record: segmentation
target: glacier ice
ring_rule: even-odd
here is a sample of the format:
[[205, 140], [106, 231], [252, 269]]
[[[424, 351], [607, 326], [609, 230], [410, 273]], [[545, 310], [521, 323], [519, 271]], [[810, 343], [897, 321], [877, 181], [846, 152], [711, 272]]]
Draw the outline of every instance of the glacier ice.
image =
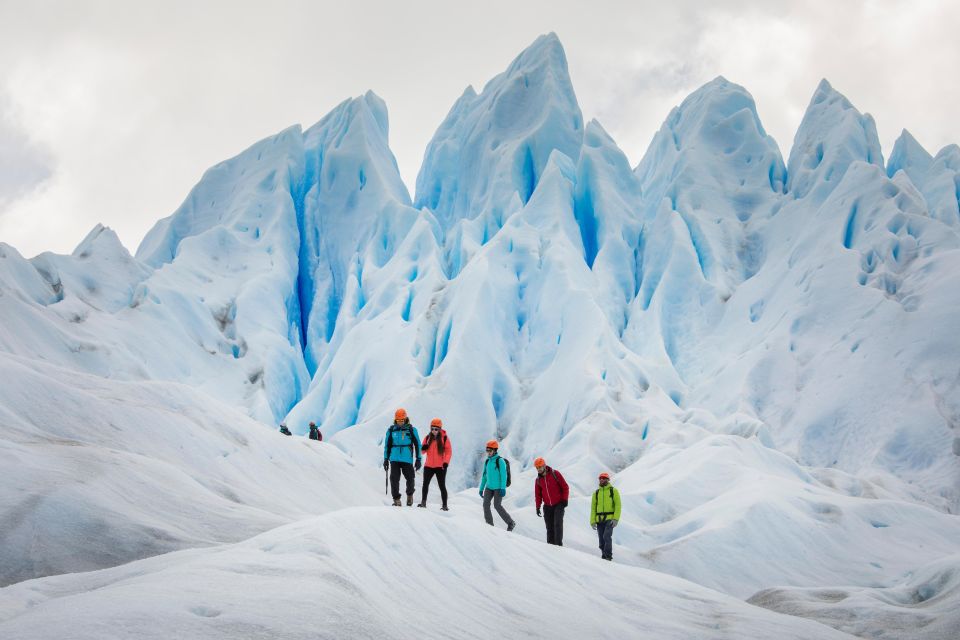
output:
[[[310, 128], [290, 127], [208, 170], [178, 210], [156, 224], [132, 257], [109, 229], [97, 226], [71, 256], [43, 254], [29, 261], [0, 243], [0, 366], [22, 381], [0, 392], [0, 443], [14, 456], [27, 501], [0, 492], [3, 514], [19, 514], [10, 553], [69, 496], [74, 522], [114, 530], [113, 553], [76, 538], [67, 548], [87, 564], [51, 557], [46, 565], [19, 564], [8, 579], [111, 565], [172, 549], [238, 540], [304, 515], [343, 506], [328, 500], [269, 497], [316, 484], [334, 492], [358, 477], [357, 505], [372, 505], [383, 433], [396, 407], [404, 405], [418, 427], [441, 416], [456, 447], [448, 481], [456, 491], [476, 486], [484, 441], [496, 436], [513, 464], [517, 487], [530, 485], [533, 457], [544, 455], [572, 484], [568, 547], [591, 552], [591, 531], [581, 529], [597, 470], [612, 470], [630, 514], [615, 534], [618, 562], [664, 571], [741, 598], [771, 587], [897, 589], [905, 572], [956, 552], [960, 498], [960, 345], [955, 332], [960, 273], [960, 153], [954, 144], [932, 156], [904, 131], [885, 166], [873, 121], [825, 81], [815, 89], [786, 164], [747, 90], [721, 77], [707, 83], [672, 110], [635, 168], [598, 121], [584, 122], [556, 35], [540, 38], [478, 92], [468, 87], [429, 142], [412, 200], [389, 148], [386, 104], [372, 92], [345, 101]], [[199, 531], [190, 512], [160, 500], [157, 516], [101, 496], [81, 483], [83, 464], [98, 466], [137, 496], [153, 483], [196, 498], [211, 514]], [[300, 436], [314, 419], [326, 436], [322, 453], [281, 441], [241, 413], [271, 427], [283, 419]], [[71, 453], [31, 410], [42, 404], [45, 422], [84, 416], [62, 434], [84, 446]], [[508, 496], [526, 534], [536, 535], [530, 495], [522, 488]], [[44, 493], [46, 474], [69, 459], [62, 492]], [[170, 423], [156, 451], [144, 446], [136, 424], [155, 436]], [[122, 461], [110, 467], [105, 433], [115, 436]], [[778, 599], [805, 611], [802, 597], [790, 590]], [[466, 489], [456, 508], [477, 508]], [[244, 524], [229, 534], [231, 516]]]

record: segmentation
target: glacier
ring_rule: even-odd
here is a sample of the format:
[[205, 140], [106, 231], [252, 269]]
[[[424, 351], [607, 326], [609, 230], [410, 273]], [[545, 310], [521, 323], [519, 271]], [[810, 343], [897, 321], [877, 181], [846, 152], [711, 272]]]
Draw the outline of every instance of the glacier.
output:
[[[433, 601], [447, 602], [444, 621], [467, 637], [489, 616], [507, 609], [510, 628], [529, 633], [548, 614], [526, 595], [544, 582], [561, 583], [565, 612], [548, 628], [561, 637], [597, 633], [576, 615], [584, 607], [618, 619], [604, 638], [646, 628], [667, 639], [722, 632], [740, 637], [842, 637], [890, 631], [889, 637], [948, 637], [960, 592], [953, 577], [960, 568], [960, 346], [955, 330], [960, 288], [960, 151], [954, 144], [932, 156], [905, 130], [884, 162], [874, 122], [825, 80], [816, 87], [786, 162], [746, 89], [719, 76], [670, 111], [640, 163], [632, 165], [600, 123], [582, 117], [559, 38], [551, 33], [539, 38], [478, 92], [468, 86], [430, 140], [412, 198], [390, 149], [387, 107], [372, 91], [345, 101], [311, 127], [292, 126], [208, 170], [177, 211], [157, 223], [132, 255], [109, 228], [96, 226], [71, 255], [42, 254], [29, 260], [0, 242], [0, 449], [9, 483], [0, 493], [0, 633], [28, 639], [63, 632], [63, 611], [88, 603], [73, 629], [81, 637], [101, 637], [100, 623], [113, 620], [115, 637], [170, 632], [228, 637], [257, 630], [285, 637], [348, 628], [355, 637], [394, 637], [404, 613], [381, 587], [407, 577]], [[451, 514], [383, 513], [378, 481], [383, 433], [399, 405], [421, 426], [440, 415], [454, 443]], [[480, 525], [476, 492], [484, 442], [494, 436], [513, 463], [514, 483], [505, 503], [519, 523], [517, 541]], [[562, 471], [571, 485], [566, 548], [558, 551], [525, 539], [542, 537], [531, 488], [537, 455]], [[616, 569], [587, 560], [597, 542], [587, 523], [590, 495], [599, 470], [610, 470], [623, 497], [624, 520], [614, 534]], [[466, 602], [446, 598], [466, 585], [485, 605], [483, 617]], [[227, 574], [242, 575], [260, 597], [233, 595]], [[184, 592], [132, 608], [117, 605], [159, 590]], [[426, 545], [450, 559], [450, 567], [414, 561]], [[305, 616], [311, 591], [325, 593], [330, 608]], [[325, 433], [319, 446], [302, 437], [313, 419]], [[359, 596], [370, 602], [361, 612], [345, 613]], [[296, 437], [274, 433], [284, 420]]]

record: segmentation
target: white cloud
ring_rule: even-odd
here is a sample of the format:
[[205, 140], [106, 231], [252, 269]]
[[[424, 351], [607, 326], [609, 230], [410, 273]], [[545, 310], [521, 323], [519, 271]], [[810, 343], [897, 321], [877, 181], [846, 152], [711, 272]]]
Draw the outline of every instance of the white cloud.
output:
[[0, 96], [0, 216], [1, 218], [13, 202], [31, 193], [46, 182], [53, 173], [52, 159], [48, 151], [29, 139], [26, 133], [17, 123], [7, 104], [7, 100]]

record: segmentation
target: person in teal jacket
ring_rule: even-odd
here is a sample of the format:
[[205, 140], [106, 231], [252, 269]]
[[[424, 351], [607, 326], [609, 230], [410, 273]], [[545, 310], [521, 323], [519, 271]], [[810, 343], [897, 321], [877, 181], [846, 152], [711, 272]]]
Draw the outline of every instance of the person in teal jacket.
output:
[[485, 521], [490, 525], [494, 524], [491, 508], [491, 502], [498, 513], [507, 525], [507, 530], [511, 531], [515, 528], [516, 523], [502, 505], [502, 500], [506, 493], [508, 474], [508, 462], [499, 456], [498, 450], [499, 446], [497, 440], [489, 440], [486, 446], [487, 458], [485, 462], [479, 489], [480, 494], [483, 498], [483, 505]]
[[[401, 506], [401, 497], [399, 484], [401, 474], [406, 478], [406, 486], [407, 506], [412, 506], [415, 489], [415, 474], [421, 467], [420, 439], [416, 428], [411, 425], [406, 412], [403, 408], [396, 409], [394, 424], [388, 428], [384, 440], [383, 465], [385, 472], [389, 467], [393, 502], [393, 506]], [[417, 461], [414, 466], [414, 455]]]
[[592, 528], [598, 532], [599, 544], [603, 559], [612, 561], [612, 534], [619, 521], [621, 512], [621, 501], [619, 491], [610, 484], [610, 473], [602, 472], [599, 476], [599, 487], [592, 496], [590, 521]]

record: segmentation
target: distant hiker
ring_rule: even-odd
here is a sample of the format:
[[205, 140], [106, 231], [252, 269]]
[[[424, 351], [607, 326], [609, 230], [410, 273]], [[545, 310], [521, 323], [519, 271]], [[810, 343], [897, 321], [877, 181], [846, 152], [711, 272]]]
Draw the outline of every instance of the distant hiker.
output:
[[446, 473], [452, 454], [452, 446], [443, 427], [441, 418], [435, 418], [431, 421], [430, 432], [424, 439], [421, 446], [426, 458], [424, 474], [422, 484], [422, 499], [419, 507], [426, 508], [430, 480], [436, 475], [442, 500], [442, 511], [448, 511], [447, 503], [448, 497], [445, 481]]
[[593, 494], [591, 506], [591, 517], [590, 522], [593, 529], [597, 530], [603, 559], [612, 561], [612, 534], [619, 521], [621, 512], [621, 503], [619, 491], [610, 484], [610, 473], [602, 472], [599, 476], [599, 487]]
[[490, 525], [494, 524], [491, 508], [491, 500], [495, 509], [507, 525], [507, 530], [511, 531], [515, 528], [516, 523], [502, 505], [502, 500], [506, 494], [506, 489], [511, 483], [509, 462], [498, 454], [499, 446], [497, 440], [489, 440], [486, 445], [487, 458], [485, 462], [479, 489], [480, 494], [483, 498], [483, 505], [485, 521]]
[[287, 427], [285, 423], [281, 423], [280, 426], [280, 430], [279, 428], [280, 433], [284, 435], [291, 436], [292, 434]]
[[[390, 477], [393, 501], [393, 506], [401, 506], [401, 497], [399, 485], [401, 472], [406, 480], [406, 486], [407, 506], [412, 506], [415, 487], [415, 472], [421, 468], [421, 454], [418, 445], [420, 441], [418, 432], [410, 423], [406, 411], [402, 408], [396, 409], [394, 424], [389, 427], [386, 433], [384, 441], [384, 459], [383, 464], [384, 470], [390, 469]], [[414, 455], [417, 461], [414, 466]]]
[[563, 528], [563, 519], [569, 496], [569, 486], [561, 474], [547, 465], [542, 457], [538, 457], [534, 462], [538, 475], [535, 481], [536, 514], [541, 517], [541, 503], [543, 507], [543, 516], [547, 532], [547, 543], [562, 546]]
[[312, 420], [309, 424], [309, 439], [318, 441], [322, 441], [322, 434], [317, 426]]

